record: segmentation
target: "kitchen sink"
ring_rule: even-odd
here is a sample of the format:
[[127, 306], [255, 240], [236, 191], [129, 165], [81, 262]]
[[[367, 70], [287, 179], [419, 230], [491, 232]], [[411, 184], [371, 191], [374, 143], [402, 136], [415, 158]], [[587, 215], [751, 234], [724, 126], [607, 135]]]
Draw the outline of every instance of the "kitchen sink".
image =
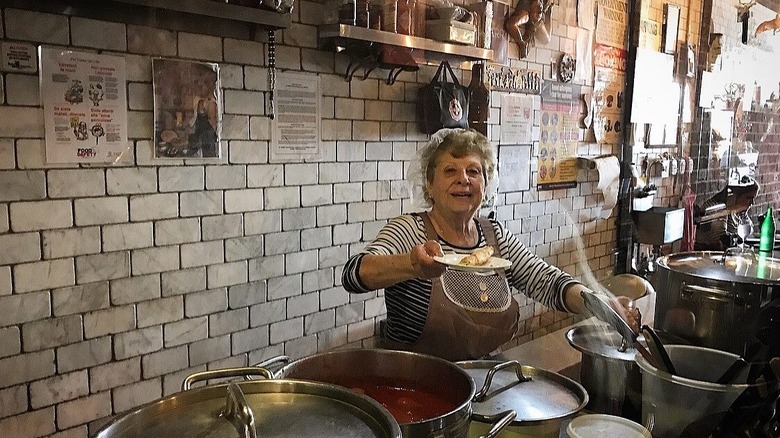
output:
[[682, 238], [683, 228], [684, 209], [673, 207], [652, 207], [645, 211], [633, 211], [632, 214], [636, 230], [637, 242], [652, 245], [661, 245], [674, 242]]

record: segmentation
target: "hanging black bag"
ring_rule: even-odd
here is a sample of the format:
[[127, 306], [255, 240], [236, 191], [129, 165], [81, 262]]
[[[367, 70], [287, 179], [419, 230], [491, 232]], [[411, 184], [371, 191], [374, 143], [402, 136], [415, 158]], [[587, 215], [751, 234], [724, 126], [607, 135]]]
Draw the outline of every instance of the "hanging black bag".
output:
[[427, 134], [432, 134], [443, 128], [468, 128], [469, 94], [467, 87], [461, 85], [458, 80], [448, 62], [443, 60], [431, 82], [420, 89], [417, 98], [417, 118], [419, 130]]

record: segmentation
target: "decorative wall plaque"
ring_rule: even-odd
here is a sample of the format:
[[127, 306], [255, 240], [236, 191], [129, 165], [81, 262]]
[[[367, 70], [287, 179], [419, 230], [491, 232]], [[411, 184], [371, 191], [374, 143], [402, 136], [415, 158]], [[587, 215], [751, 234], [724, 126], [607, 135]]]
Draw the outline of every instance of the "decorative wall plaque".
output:
[[504, 66], [492, 64], [486, 65], [486, 80], [489, 87], [493, 90], [501, 91], [518, 92], [537, 95], [541, 93], [542, 77], [540, 71], [521, 69], [515, 69]]

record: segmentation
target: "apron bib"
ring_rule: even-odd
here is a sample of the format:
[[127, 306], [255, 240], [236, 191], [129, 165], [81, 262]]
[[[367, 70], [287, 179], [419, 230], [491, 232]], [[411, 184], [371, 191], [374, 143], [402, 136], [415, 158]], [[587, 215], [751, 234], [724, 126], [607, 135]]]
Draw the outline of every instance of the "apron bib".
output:
[[[452, 361], [475, 359], [487, 355], [512, 338], [516, 332], [519, 318], [519, 306], [513, 298], [503, 268], [487, 274], [453, 270], [448, 269], [443, 275], [432, 280], [432, 288], [426, 322], [420, 337], [414, 344], [406, 344], [385, 340], [384, 347], [433, 355]], [[493, 227], [488, 219], [478, 218], [488, 244], [492, 246], [498, 255], [499, 249]], [[438, 236], [427, 214], [421, 213], [428, 239], [438, 241]]]

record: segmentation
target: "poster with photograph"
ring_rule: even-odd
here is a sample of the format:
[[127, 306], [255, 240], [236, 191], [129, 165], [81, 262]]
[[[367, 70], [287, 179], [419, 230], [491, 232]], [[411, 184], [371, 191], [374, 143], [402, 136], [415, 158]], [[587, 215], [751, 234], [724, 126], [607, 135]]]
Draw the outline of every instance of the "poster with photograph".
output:
[[154, 158], [220, 158], [221, 102], [218, 64], [157, 58], [152, 60], [154, 100]]
[[128, 149], [127, 135], [126, 71], [124, 57], [42, 47], [39, 51], [41, 96], [44, 113], [47, 163], [113, 163]]
[[580, 136], [579, 124], [580, 108], [580, 86], [567, 83], [545, 81], [542, 87], [541, 118], [539, 151], [538, 155], [537, 190], [551, 190], [576, 186], [576, 159], [577, 146]]

